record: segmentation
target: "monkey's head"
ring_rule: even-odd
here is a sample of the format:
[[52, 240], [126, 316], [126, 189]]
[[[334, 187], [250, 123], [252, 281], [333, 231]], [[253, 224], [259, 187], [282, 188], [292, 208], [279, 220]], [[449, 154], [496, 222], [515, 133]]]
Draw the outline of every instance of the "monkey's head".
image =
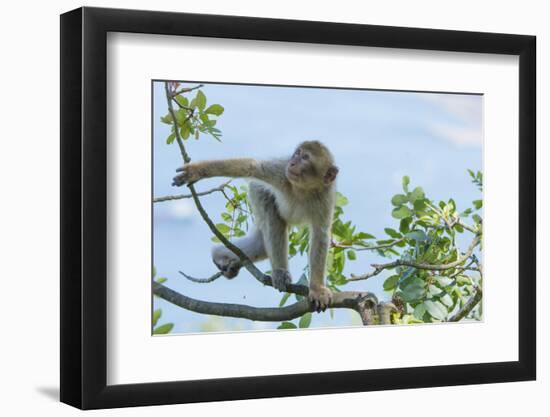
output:
[[299, 145], [289, 160], [286, 169], [286, 177], [293, 185], [303, 188], [320, 188], [330, 186], [334, 181], [338, 173], [338, 169], [334, 164], [334, 158], [327, 147], [318, 141], [306, 141]]

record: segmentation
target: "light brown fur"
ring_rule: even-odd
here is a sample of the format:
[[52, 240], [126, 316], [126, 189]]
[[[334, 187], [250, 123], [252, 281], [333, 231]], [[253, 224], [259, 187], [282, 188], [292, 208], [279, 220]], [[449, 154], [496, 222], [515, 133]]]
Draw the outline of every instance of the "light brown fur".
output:
[[[173, 185], [181, 185], [195, 182], [201, 179], [220, 176], [250, 178], [249, 198], [254, 212], [256, 229], [246, 237], [236, 240], [235, 244], [255, 262], [269, 257], [272, 268], [272, 284], [282, 292], [291, 281], [291, 276], [288, 270], [288, 234], [289, 226], [297, 224], [305, 224], [309, 226], [311, 239], [309, 256], [310, 276], [310, 285], [309, 298], [317, 311], [324, 310], [330, 305], [333, 293], [323, 284], [329, 243], [329, 238], [336, 193], [335, 180], [338, 170], [334, 164], [334, 158], [326, 146], [317, 141], [306, 141], [299, 145], [292, 156], [288, 158], [259, 161], [249, 158], [194, 162], [177, 170], [181, 173], [174, 178]], [[212, 253], [213, 261], [227, 278], [234, 278], [241, 268], [239, 258], [224, 246], [220, 245], [213, 248]]]

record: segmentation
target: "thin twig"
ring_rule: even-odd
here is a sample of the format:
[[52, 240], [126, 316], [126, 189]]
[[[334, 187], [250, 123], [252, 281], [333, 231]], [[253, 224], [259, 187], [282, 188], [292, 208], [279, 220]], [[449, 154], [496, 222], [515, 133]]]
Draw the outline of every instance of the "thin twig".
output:
[[[178, 195], [171, 195], [160, 197], [154, 198], [153, 201], [155, 203], [183, 199], [192, 198], [192, 194], [180, 194]], [[217, 192], [223, 192], [224, 188], [228, 186], [231, 181], [228, 181], [218, 186], [208, 190], [200, 192], [196, 192], [198, 196], [203, 196]]]
[[190, 92], [197, 89], [204, 87], [203, 83], [194, 87], [186, 88], [184, 88], [178, 91], [176, 91], [171, 95], [174, 97], [180, 94]]
[[462, 219], [458, 218], [457, 222], [455, 223], [461, 226], [466, 230], [470, 231], [472, 233], [477, 234], [480, 232], [473, 227], [463, 222]]
[[195, 110], [187, 106], [185, 106], [180, 103], [173, 97], [173, 101], [182, 109], [187, 110], [189, 112], [193, 113], [194, 111]]

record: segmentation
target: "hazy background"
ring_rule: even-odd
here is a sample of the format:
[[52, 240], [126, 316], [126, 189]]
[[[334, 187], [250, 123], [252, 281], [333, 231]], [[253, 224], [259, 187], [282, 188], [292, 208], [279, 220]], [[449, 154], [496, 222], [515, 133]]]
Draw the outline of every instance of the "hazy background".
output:
[[[478, 95], [422, 93], [258, 86], [207, 84], [203, 89], [209, 104], [220, 103], [226, 108], [217, 125], [223, 132], [222, 144], [208, 136], [186, 141], [187, 149], [193, 160], [239, 157], [267, 158], [289, 154], [300, 141], [311, 139], [321, 140], [333, 151], [339, 169], [338, 190], [350, 199], [343, 218], [351, 220], [362, 230], [384, 239], [384, 227], [398, 228], [399, 222], [391, 217], [391, 196], [401, 191], [401, 176], [410, 175], [411, 187], [422, 186], [428, 198], [436, 200], [454, 198], [460, 210], [470, 206], [472, 200], [480, 198], [479, 191], [471, 183], [466, 169], [482, 170], [482, 120], [483, 97]], [[238, 277], [230, 281], [223, 278], [209, 284], [191, 283], [178, 274], [178, 269], [197, 277], [208, 277], [217, 270], [210, 260], [211, 234], [190, 199], [154, 204], [154, 261], [159, 276], [168, 277], [166, 285], [186, 295], [203, 300], [246, 304], [260, 307], [277, 306], [282, 295], [270, 287], [263, 287], [244, 268]], [[160, 117], [168, 113], [163, 83], [155, 81], [153, 91], [154, 197], [186, 192], [185, 188], [171, 187], [171, 180], [182, 161], [176, 144], [167, 145], [165, 141], [171, 127], [160, 122]], [[175, 325], [172, 333], [206, 331], [227, 331], [276, 328], [280, 323], [259, 323], [246, 320], [202, 315], [186, 311], [155, 297], [154, 308], [162, 308], [163, 314], [159, 324], [172, 321]], [[352, 310], [336, 309], [332, 320], [329, 314], [314, 314], [311, 327], [361, 324], [358, 316]], [[381, 299], [388, 298], [381, 285], [390, 271], [367, 281], [348, 284], [346, 288], [372, 291]], [[359, 252], [357, 260], [346, 264], [345, 274], [366, 272], [370, 264], [381, 259], [369, 252]], [[202, 198], [203, 204], [214, 221], [219, 222], [225, 199], [217, 193]], [[289, 264], [296, 281], [308, 259], [296, 257]], [[204, 190], [220, 184], [224, 179], [217, 178], [198, 182], [197, 190]], [[259, 264], [260, 269], [269, 269], [268, 260]]]

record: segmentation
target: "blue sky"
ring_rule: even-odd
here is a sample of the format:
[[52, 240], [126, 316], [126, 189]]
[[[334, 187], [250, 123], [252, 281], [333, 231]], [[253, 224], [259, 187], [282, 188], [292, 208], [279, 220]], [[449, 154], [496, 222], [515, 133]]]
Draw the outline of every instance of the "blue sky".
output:
[[[475, 95], [423, 93], [211, 84], [207, 83], [203, 89], [209, 104], [220, 103], [226, 108], [217, 125], [223, 133], [223, 143], [207, 136], [186, 141], [187, 149], [193, 160], [239, 157], [268, 158], [289, 155], [298, 143], [304, 140], [316, 139], [325, 143], [334, 154], [339, 169], [338, 190], [351, 200], [345, 208], [345, 218], [353, 221], [360, 229], [382, 238], [385, 226], [397, 228], [398, 222], [391, 217], [391, 197], [400, 191], [402, 175], [409, 175], [412, 187], [420, 185], [432, 200], [454, 198], [460, 210], [470, 205], [472, 200], [480, 198], [479, 191], [470, 182], [466, 169], [481, 170], [483, 133], [482, 120], [483, 97]], [[186, 295], [203, 300], [246, 304], [260, 307], [277, 305], [282, 295], [269, 287], [263, 287], [244, 270], [233, 280], [220, 279], [211, 284], [198, 284], [187, 281], [177, 273], [182, 270], [194, 276], [209, 276], [217, 270], [210, 260], [211, 234], [190, 199], [154, 204], [154, 262], [159, 275], [169, 278], [166, 285]], [[171, 186], [171, 179], [182, 162], [176, 143], [168, 146], [165, 142], [170, 127], [159, 120], [167, 111], [163, 82], [155, 82], [153, 92], [154, 197], [180, 193], [186, 190]], [[169, 321], [175, 324], [173, 332], [230, 331], [275, 328], [279, 323], [257, 323], [246, 320], [214, 317], [189, 312], [156, 298], [154, 307], [163, 309], [162, 323]], [[331, 320], [329, 314], [314, 314], [312, 327], [360, 324], [355, 312], [339, 309]], [[380, 260], [372, 253], [362, 252], [356, 261], [347, 263], [345, 273], [361, 273], [370, 269], [369, 264]], [[382, 299], [387, 298], [381, 288], [387, 273], [373, 279], [351, 284], [345, 288], [373, 291]], [[225, 201], [219, 193], [203, 197], [202, 202], [213, 220], [218, 221]], [[294, 258], [289, 265], [296, 281], [307, 260], [303, 258]], [[197, 185], [198, 190], [208, 189], [224, 181], [218, 178], [201, 181]], [[268, 262], [264, 261], [259, 266], [269, 270]]]

